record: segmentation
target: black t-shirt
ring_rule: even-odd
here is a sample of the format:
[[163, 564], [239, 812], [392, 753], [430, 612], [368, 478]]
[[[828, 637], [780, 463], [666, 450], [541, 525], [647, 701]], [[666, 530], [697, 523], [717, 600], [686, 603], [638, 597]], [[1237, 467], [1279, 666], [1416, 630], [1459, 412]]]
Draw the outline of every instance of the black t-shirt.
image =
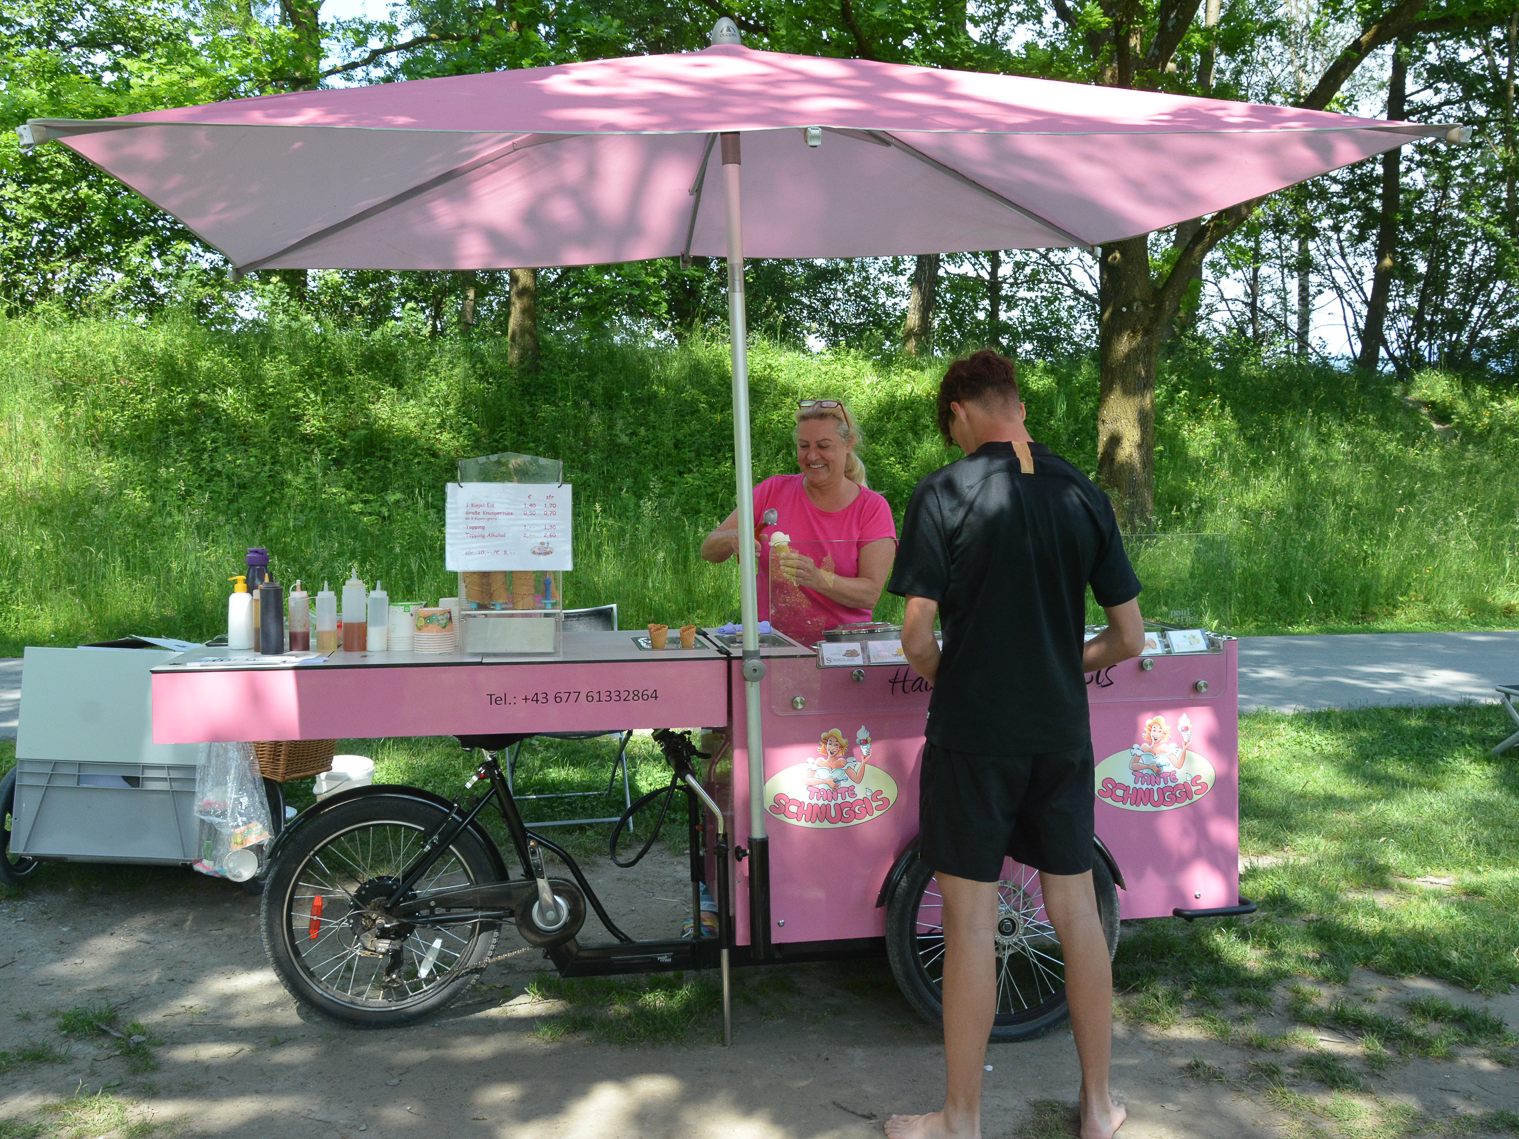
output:
[[1141, 586], [1128, 560], [1109, 499], [1076, 468], [1041, 444], [1030, 444], [1033, 473], [1023, 474], [1012, 444], [996, 441], [922, 479], [906, 511], [900, 544], [888, 589], [894, 594], [937, 600], [944, 650], [930, 704], [927, 739], [941, 746], [982, 754], [1035, 753], [1079, 746], [1090, 738], [1082, 655], [1087, 586], [1101, 606], [1115, 606], [1136, 598]]

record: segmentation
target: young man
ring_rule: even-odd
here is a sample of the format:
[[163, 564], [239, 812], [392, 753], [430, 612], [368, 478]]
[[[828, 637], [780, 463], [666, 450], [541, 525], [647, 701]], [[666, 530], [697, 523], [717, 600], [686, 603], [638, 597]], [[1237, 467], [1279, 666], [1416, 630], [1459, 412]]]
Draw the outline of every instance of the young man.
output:
[[[1110, 1097], [1111, 969], [1092, 884], [1093, 768], [1085, 674], [1139, 654], [1145, 633], [1136, 595], [1140, 592], [1107, 497], [1070, 464], [1031, 439], [1012, 361], [984, 349], [952, 364], [941, 382], [937, 407], [939, 431], [965, 453], [962, 459], [922, 479], [909, 505], [889, 590], [906, 598], [902, 646], [912, 666], [932, 684], [920, 794], [922, 856], [935, 871], [944, 901], [945, 949], [943, 992], [947, 1090], [940, 1112], [890, 1118], [885, 1132], [896, 1139], [978, 1136], [983, 1064], [995, 1008], [994, 934], [1000, 869], [1005, 855], [1040, 870], [1045, 904], [1063, 947], [1070, 1014], [1081, 1072], [1079, 1106], [1081, 1139], [1111, 1139], [1126, 1116]], [[1084, 643], [1086, 588], [1108, 615], [1106, 629]], [[943, 628], [943, 654], [933, 634], [936, 617]]]

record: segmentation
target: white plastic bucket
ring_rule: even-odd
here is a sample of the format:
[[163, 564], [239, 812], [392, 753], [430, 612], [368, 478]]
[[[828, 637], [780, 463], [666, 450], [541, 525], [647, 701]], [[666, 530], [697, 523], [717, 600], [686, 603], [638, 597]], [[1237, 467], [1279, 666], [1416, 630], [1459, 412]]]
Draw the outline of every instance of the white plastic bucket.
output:
[[317, 799], [322, 799], [340, 790], [368, 785], [373, 782], [374, 764], [372, 758], [356, 755], [335, 755], [330, 771], [320, 773], [315, 777], [314, 788]]

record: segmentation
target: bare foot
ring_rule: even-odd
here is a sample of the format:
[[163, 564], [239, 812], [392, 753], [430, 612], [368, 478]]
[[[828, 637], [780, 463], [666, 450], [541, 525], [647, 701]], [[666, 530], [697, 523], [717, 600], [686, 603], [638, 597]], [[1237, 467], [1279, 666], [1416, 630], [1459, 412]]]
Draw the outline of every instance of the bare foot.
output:
[[1081, 1139], [1112, 1139], [1126, 1120], [1126, 1109], [1110, 1100], [1106, 1111], [1095, 1110], [1089, 1113], [1084, 1104], [1079, 1112]]
[[941, 1112], [913, 1115], [892, 1115], [885, 1124], [885, 1134], [891, 1139], [979, 1139], [979, 1126], [967, 1131], [958, 1131], [949, 1126]]

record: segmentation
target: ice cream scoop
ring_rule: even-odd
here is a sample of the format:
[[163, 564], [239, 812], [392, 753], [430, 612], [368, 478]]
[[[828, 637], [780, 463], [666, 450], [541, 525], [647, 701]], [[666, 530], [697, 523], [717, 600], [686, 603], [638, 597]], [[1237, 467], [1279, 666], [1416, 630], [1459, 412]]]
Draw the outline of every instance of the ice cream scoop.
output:
[[778, 514], [776, 509], [772, 507], [765, 510], [760, 518], [755, 525], [755, 535], [756, 541], [760, 540], [763, 535], [763, 529], [767, 526], [775, 526], [778, 520]]

